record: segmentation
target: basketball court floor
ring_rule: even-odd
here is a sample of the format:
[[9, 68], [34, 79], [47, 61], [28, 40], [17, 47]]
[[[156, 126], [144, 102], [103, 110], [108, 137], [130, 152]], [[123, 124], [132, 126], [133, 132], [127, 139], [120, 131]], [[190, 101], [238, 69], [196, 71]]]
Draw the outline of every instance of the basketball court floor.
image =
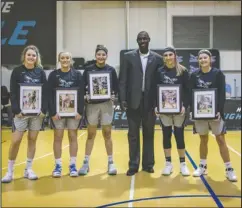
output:
[[[36, 157], [33, 166], [34, 171], [38, 174], [40, 180], [32, 181], [23, 178], [23, 174], [25, 166], [27, 143], [26, 135], [24, 136], [16, 162], [15, 169], [15, 180], [9, 184], [2, 184], [2, 206], [7, 207], [113, 207], [224, 207], [241, 207], [241, 131], [228, 131], [226, 136], [232, 163], [234, 167], [238, 178], [238, 182], [231, 183], [225, 177], [225, 170], [215, 138], [210, 134], [208, 160], [208, 175], [197, 178], [191, 176], [187, 177], [181, 176], [179, 172], [179, 161], [174, 138], [173, 139], [173, 144], [172, 158], [174, 170], [171, 176], [162, 176], [161, 171], [165, 163], [162, 147], [162, 133], [158, 125], [155, 134], [155, 173], [150, 174], [142, 171], [131, 177], [126, 176], [126, 172], [128, 167], [128, 152], [127, 129], [123, 130], [113, 130], [112, 135], [114, 147], [114, 159], [119, 173], [115, 176], [110, 176], [106, 173], [107, 169], [107, 157], [101, 131], [98, 130], [94, 147], [90, 162], [90, 173], [86, 176], [80, 176], [76, 178], [72, 178], [68, 176], [69, 154], [69, 149], [67, 133], [65, 133], [63, 144], [63, 176], [60, 178], [52, 178], [51, 174], [54, 167], [53, 144], [53, 131], [51, 130], [40, 132], [37, 143]], [[198, 135], [193, 135], [191, 127], [187, 127], [185, 132], [186, 146], [186, 161], [191, 173], [192, 173], [199, 162], [199, 139]], [[11, 137], [11, 133], [9, 129], [2, 129], [2, 175], [6, 173], [7, 169], [8, 151]], [[87, 134], [85, 129], [78, 132], [78, 140], [79, 146], [77, 163], [79, 169], [83, 160], [85, 143]]]

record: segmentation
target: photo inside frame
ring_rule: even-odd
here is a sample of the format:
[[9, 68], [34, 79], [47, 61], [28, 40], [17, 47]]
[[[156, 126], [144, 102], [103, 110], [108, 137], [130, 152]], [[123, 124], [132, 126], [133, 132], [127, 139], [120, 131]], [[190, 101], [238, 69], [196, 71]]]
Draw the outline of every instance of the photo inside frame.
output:
[[201, 115], [202, 114], [211, 114], [215, 113], [213, 111], [213, 95], [208, 93], [209, 94], [203, 94], [197, 95], [197, 106], [196, 104], [197, 109], [195, 110], [197, 110], [197, 114]]
[[22, 110], [33, 110], [40, 109], [39, 102], [39, 98], [40, 100], [39, 95], [40, 95], [39, 90], [23, 89], [22, 94]]
[[59, 100], [58, 98], [59, 102], [59, 112], [62, 113], [74, 113], [75, 111], [75, 94], [71, 93], [59, 93]]
[[161, 90], [161, 95], [160, 93], [161, 99], [161, 103], [162, 109], [177, 109], [177, 90]]
[[94, 96], [97, 95], [107, 95], [109, 94], [108, 89], [109, 91], [108, 84], [108, 80], [107, 76], [102, 76], [96, 77], [98, 76], [95, 76], [91, 77], [91, 79], [93, 88], [92, 89], [92, 93]]

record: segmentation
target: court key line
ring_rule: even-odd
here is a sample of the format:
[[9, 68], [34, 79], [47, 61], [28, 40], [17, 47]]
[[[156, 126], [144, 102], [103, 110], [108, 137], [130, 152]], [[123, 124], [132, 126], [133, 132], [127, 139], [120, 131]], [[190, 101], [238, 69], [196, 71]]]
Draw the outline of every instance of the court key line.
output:
[[[229, 145], [227, 143], [228, 148], [233, 152], [237, 154], [237, 155], [241, 157], [241, 153], [240, 153], [234, 149]], [[210, 135], [212, 135], [216, 140], [216, 136], [214, 134], [210, 133]]]
[[[42, 156], [35, 158], [34, 161], [40, 159], [41, 159], [48, 156], [53, 154], [53, 152], [49, 153], [48, 153]], [[26, 164], [26, 160], [25, 162], [18, 163], [14, 165], [14, 167], [17, 166], [24, 164]], [[85, 132], [83, 132], [83, 133], [79, 135], [77, 139], [78, 139], [85, 134], [87, 133]], [[68, 145], [65, 146], [61, 149], [63, 150], [68, 147], [70, 146]], [[2, 169], [2, 170], [6, 169], [9, 167], [5, 167], [3, 168]]]

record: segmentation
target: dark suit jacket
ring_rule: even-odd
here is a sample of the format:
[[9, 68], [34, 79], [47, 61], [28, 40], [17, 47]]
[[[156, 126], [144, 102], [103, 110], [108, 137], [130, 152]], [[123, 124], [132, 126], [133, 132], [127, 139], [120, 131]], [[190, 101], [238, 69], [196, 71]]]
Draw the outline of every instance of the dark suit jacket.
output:
[[[138, 49], [125, 53], [123, 62], [123, 66], [120, 70], [119, 79], [120, 90], [119, 94], [119, 98], [120, 102], [126, 101], [128, 105], [128, 108], [137, 109], [140, 104], [142, 93], [142, 84], [143, 74], [142, 65], [140, 57], [139, 51]], [[144, 107], [146, 110], [150, 110], [156, 106], [156, 97], [157, 93], [156, 86], [156, 79], [155, 77], [157, 69], [163, 65], [163, 61], [162, 57], [158, 54], [152, 51], [150, 51], [148, 58], [147, 65], [145, 73], [145, 82]]]

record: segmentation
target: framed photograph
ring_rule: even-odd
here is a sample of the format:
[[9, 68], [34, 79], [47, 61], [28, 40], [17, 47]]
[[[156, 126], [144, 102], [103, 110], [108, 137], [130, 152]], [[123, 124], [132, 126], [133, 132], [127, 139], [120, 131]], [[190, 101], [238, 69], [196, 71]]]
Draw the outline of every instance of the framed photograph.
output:
[[20, 86], [20, 108], [23, 114], [26, 115], [38, 115], [41, 111], [42, 99], [42, 84], [27, 84], [21, 83]]
[[192, 96], [193, 103], [192, 104], [192, 117], [194, 120], [215, 119], [216, 119], [217, 105], [217, 89], [193, 89]]
[[111, 72], [103, 72], [91, 71], [89, 72], [88, 73], [88, 90], [90, 98], [90, 100], [107, 100], [111, 99]]
[[178, 84], [159, 84], [161, 85], [157, 85], [157, 95], [158, 107], [157, 109], [159, 114], [179, 114], [181, 110], [181, 90], [180, 92], [181, 86]]
[[77, 113], [78, 97], [78, 88], [57, 88], [56, 91], [56, 110], [60, 117], [75, 117]]

